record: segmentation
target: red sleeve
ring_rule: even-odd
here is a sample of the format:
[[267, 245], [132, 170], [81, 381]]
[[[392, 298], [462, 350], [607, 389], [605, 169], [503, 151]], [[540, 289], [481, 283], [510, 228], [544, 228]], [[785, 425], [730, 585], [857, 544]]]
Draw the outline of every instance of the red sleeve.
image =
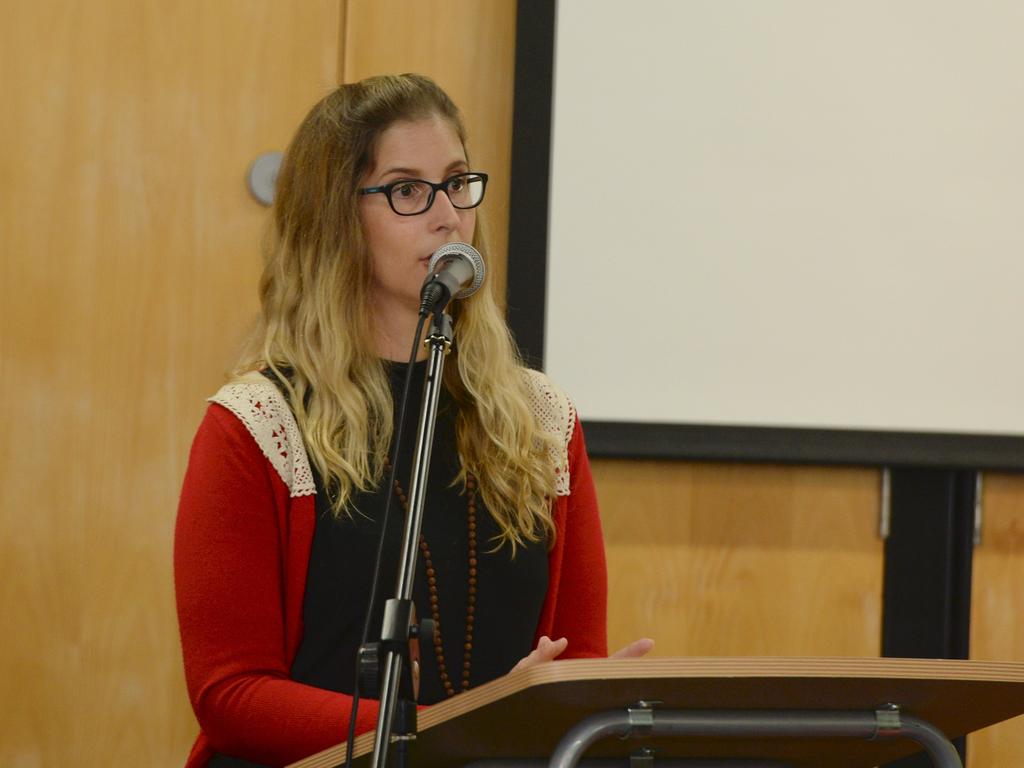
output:
[[[191, 702], [203, 733], [191, 758], [196, 762], [204, 740], [217, 751], [265, 764], [287, 764], [345, 740], [352, 701], [348, 696], [300, 684], [289, 679], [290, 659], [285, 616], [290, 500], [288, 489], [241, 422], [225, 408], [212, 404], [194, 440], [180, 501], [175, 537], [174, 562], [176, 596], [187, 685]], [[358, 732], [375, 728], [377, 702], [366, 701], [360, 705]], [[308, 561], [301, 563], [303, 581]]]
[[569, 641], [567, 649], [560, 658], [607, 657], [607, 577], [604, 547], [597, 501], [581, 426], [577, 418], [569, 448], [570, 495], [557, 499], [555, 512], [557, 533], [556, 543], [549, 557], [549, 592], [537, 634], [553, 638], [566, 637]]

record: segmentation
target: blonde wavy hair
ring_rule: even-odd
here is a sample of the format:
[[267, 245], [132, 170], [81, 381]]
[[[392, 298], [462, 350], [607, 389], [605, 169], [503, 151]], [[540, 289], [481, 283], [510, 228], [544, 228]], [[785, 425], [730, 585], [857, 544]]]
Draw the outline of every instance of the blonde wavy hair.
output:
[[[351, 514], [353, 494], [380, 488], [393, 430], [393, 406], [388, 373], [371, 340], [371, 261], [357, 206], [357, 189], [373, 164], [377, 139], [394, 122], [439, 116], [451, 123], [465, 149], [466, 133], [457, 108], [440, 87], [427, 77], [409, 74], [371, 78], [339, 87], [311, 109], [288, 147], [277, 179], [272, 221], [263, 246], [264, 269], [259, 286], [261, 312], [234, 374], [270, 368], [285, 385], [309, 455], [330, 491], [335, 515]], [[456, 437], [462, 470], [455, 483], [464, 483], [468, 472], [477, 478], [480, 495], [502, 531], [495, 546], [508, 543], [512, 549], [528, 541], [555, 540], [551, 504], [555, 491], [555, 473], [550, 454], [558, 439], [543, 430], [530, 407], [527, 375], [495, 299], [492, 281], [468, 299], [450, 305], [457, 340], [445, 366], [444, 384], [457, 406]], [[487, 256], [479, 217], [473, 245]]]

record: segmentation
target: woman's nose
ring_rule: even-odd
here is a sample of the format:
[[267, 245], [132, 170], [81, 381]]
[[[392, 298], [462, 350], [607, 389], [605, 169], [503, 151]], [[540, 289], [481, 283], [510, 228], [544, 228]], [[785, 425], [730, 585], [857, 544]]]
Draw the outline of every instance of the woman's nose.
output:
[[442, 190], [438, 190], [429, 212], [433, 222], [438, 228], [443, 227], [449, 229], [454, 229], [459, 226], [460, 220], [458, 209], [452, 203], [447, 193]]

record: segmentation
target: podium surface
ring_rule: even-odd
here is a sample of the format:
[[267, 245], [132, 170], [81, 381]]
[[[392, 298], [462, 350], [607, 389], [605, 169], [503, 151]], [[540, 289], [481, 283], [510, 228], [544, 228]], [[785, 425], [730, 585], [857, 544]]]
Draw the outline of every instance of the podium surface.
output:
[[[683, 658], [607, 659], [558, 661], [515, 672], [419, 712], [419, 733], [410, 751], [414, 768], [452, 768], [479, 760], [507, 758], [548, 759], [566, 730], [597, 711], [621, 710], [641, 699], [659, 701], [658, 710], [875, 711], [892, 703], [903, 714], [925, 720], [952, 739], [1024, 713], [1024, 663], [870, 658], [712, 658]], [[801, 768], [869, 768], [920, 750], [919, 744], [908, 740], [859, 740], [828, 738], [690, 738], [650, 737], [602, 740], [589, 749], [585, 758], [625, 758], [643, 746], [655, 749], [655, 760], [672, 758], [774, 762]], [[344, 762], [343, 743], [298, 762], [291, 768], [327, 768]], [[368, 764], [372, 732], [355, 739], [356, 765]]]

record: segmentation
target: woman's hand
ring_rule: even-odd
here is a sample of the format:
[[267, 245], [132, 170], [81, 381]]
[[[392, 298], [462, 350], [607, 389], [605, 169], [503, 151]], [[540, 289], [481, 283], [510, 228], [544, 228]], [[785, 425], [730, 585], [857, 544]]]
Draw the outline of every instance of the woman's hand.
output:
[[[568, 645], [568, 639], [563, 637], [556, 640], [552, 640], [546, 636], [541, 636], [537, 646], [530, 654], [519, 661], [512, 671], [531, 667], [546, 662], [552, 661], [565, 651]], [[647, 654], [654, 646], [654, 640], [647, 638], [642, 638], [632, 642], [608, 656], [613, 659], [638, 658]]]
[[542, 636], [539, 641], [537, 646], [530, 654], [519, 661], [512, 671], [514, 671], [538, 665], [538, 664], [551, 661], [564, 652], [568, 645], [568, 640], [564, 637], [553, 641], [546, 636]]
[[642, 657], [652, 650], [655, 644], [653, 639], [649, 638], [641, 638], [632, 642], [610, 655], [609, 658], [617, 659]]

